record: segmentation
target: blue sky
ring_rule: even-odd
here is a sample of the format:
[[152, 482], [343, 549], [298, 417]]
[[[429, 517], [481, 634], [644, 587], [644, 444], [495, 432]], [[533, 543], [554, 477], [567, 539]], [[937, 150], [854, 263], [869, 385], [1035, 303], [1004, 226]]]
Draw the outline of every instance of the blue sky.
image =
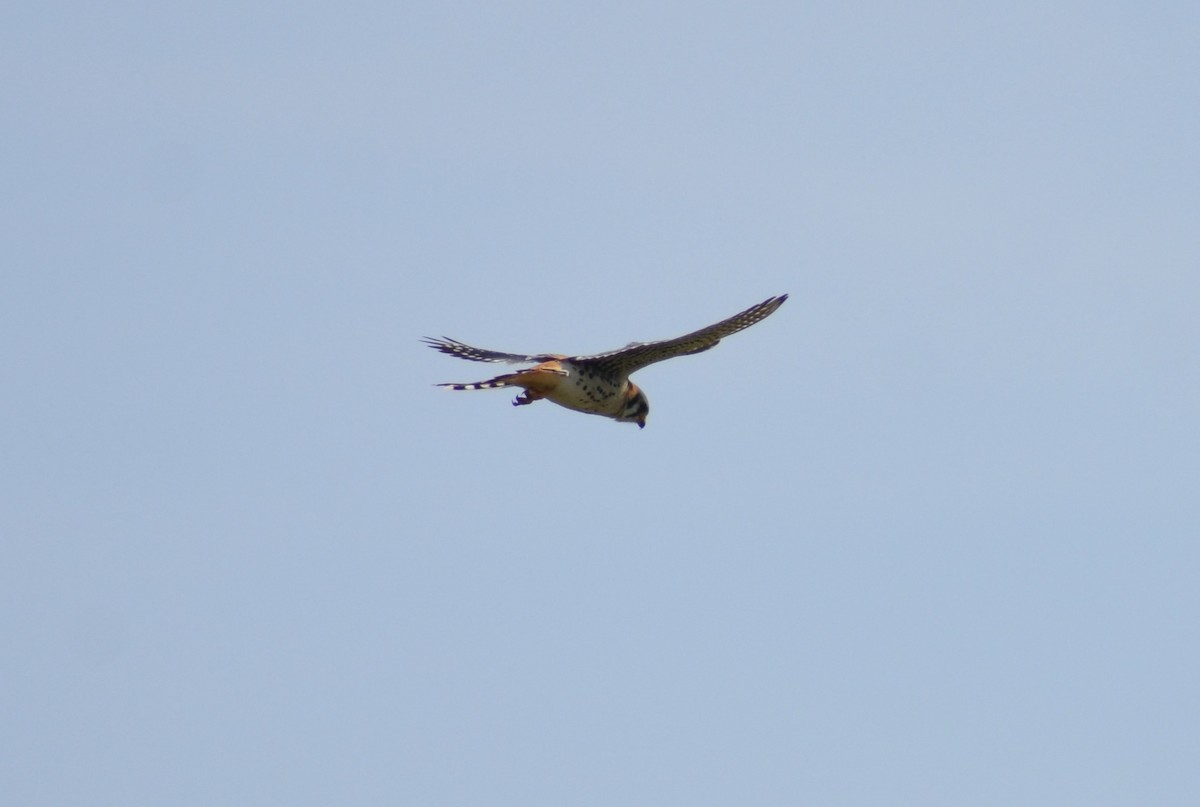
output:
[[[1200, 503], [1200, 237], [1198, 10], [1188, 3], [843, 4], [247, 3], [45, 3], [12, 6], [0, 16], [3, 276], [0, 282], [0, 672], [0, 789], [20, 805], [1196, 804], [1200, 798]], [[784, 291], [792, 297], [773, 317], [710, 351], [639, 372], [653, 408], [646, 430], [541, 404], [514, 410], [507, 392], [445, 393], [432, 383], [483, 379], [490, 371], [422, 348], [418, 337], [443, 334], [496, 350], [584, 353], [685, 333]]]

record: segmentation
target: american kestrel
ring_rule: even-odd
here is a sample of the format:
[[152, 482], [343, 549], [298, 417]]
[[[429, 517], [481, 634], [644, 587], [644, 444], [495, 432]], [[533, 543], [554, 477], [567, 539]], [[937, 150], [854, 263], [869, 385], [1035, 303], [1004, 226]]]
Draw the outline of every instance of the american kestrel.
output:
[[448, 338], [424, 340], [429, 346], [447, 354], [468, 360], [484, 362], [535, 363], [533, 367], [475, 383], [445, 383], [438, 386], [455, 390], [489, 389], [516, 386], [525, 390], [512, 402], [515, 407], [545, 399], [571, 410], [612, 418], [622, 422], [635, 422], [643, 429], [650, 408], [646, 396], [629, 378], [630, 374], [645, 366], [674, 357], [698, 353], [714, 347], [721, 339], [744, 329], [764, 319], [780, 307], [788, 295], [784, 294], [767, 300], [727, 319], [678, 338], [648, 343], [634, 343], [614, 351], [588, 356], [567, 356], [555, 354], [524, 355], [479, 349]]

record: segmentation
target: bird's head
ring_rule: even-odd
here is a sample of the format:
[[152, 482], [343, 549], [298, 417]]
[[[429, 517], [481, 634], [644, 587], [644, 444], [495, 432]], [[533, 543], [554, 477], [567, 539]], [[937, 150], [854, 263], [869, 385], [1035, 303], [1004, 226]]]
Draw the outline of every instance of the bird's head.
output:
[[631, 382], [626, 393], [624, 406], [621, 413], [616, 419], [622, 422], [636, 422], [640, 428], [644, 428], [649, 411], [649, 405], [647, 397], [636, 385]]

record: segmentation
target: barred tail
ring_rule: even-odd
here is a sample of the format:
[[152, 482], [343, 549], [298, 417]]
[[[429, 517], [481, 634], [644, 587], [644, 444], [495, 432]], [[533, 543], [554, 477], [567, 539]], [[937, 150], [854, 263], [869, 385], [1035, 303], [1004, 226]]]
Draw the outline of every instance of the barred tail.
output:
[[519, 373], [514, 373], [499, 376], [489, 380], [471, 383], [446, 383], [436, 384], [436, 386], [459, 391], [466, 390], [476, 390], [501, 388], [511, 386]]

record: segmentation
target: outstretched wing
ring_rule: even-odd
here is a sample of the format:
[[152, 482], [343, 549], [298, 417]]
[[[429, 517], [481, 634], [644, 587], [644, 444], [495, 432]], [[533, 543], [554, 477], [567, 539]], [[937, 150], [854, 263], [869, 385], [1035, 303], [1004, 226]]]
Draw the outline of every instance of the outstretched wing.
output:
[[785, 294], [767, 300], [725, 320], [677, 338], [649, 343], [635, 343], [619, 350], [606, 353], [574, 358], [575, 362], [592, 364], [603, 368], [613, 374], [628, 375], [645, 366], [674, 357], [697, 353], [710, 349], [719, 343], [721, 339], [756, 324], [777, 310], [789, 296]]
[[477, 348], [455, 340], [444, 337], [440, 339], [426, 337], [422, 340], [429, 346], [444, 353], [466, 360], [486, 362], [525, 363], [537, 363], [564, 358], [563, 356], [548, 354], [527, 355], [507, 353]]

